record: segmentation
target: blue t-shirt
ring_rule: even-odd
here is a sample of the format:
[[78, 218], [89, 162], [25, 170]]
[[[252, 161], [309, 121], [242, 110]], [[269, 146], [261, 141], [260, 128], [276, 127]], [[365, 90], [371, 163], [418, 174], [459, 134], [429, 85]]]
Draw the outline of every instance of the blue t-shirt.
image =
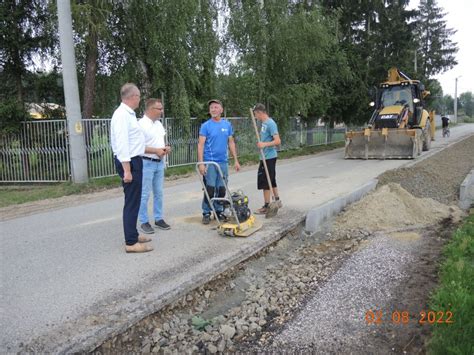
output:
[[[273, 135], [279, 135], [277, 125], [272, 118], [268, 118], [266, 121], [262, 122], [260, 137], [262, 142], [273, 142]], [[263, 149], [265, 158], [266, 160], [278, 157], [275, 145], [270, 147], [266, 147]]]
[[211, 118], [202, 124], [199, 133], [200, 136], [206, 137], [204, 148], [204, 161], [211, 161], [221, 163], [228, 162], [228, 140], [230, 136], [233, 136], [233, 129], [230, 122], [223, 118], [218, 123]]

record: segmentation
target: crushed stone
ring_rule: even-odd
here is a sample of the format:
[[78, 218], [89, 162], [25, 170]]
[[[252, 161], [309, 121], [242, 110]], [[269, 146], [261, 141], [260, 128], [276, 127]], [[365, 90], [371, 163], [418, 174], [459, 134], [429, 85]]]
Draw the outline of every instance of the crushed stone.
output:
[[[358, 339], [364, 339], [373, 328], [368, 325], [365, 316], [367, 311], [383, 309], [387, 300], [393, 298], [393, 288], [404, 280], [408, 276], [406, 266], [414, 261], [411, 249], [386, 236], [382, 236], [372, 241], [369, 246], [352, 255], [336, 273], [328, 280], [300, 311], [296, 318], [289, 322], [282, 332], [277, 335], [272, 345], [273, 349], [281, 348], [302, 350], [306, 348], [317, 349], [321, 353], [351, 353], [369, 349], [369, 344], [359, 344]], [[354, 343], [359, 345], [354, 350]]]
[[416, 197], [423, 198], [431, 198], [445, 204], [449, 204], [456, 203], [459, 198], [459, 187], [464, 179], [474, 167], [474, 135], [463, 140], [420, 162], [413, 166], [391, 170], [381, 174], [378, 178], [378, 187], [390, 183], [398, 183], [406, 190]]

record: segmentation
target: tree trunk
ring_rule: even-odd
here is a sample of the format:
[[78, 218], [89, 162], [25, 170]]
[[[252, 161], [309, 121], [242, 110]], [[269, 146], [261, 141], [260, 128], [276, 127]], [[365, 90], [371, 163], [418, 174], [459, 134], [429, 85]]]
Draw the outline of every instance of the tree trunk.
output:
[[16, 90], [16, 94], [18, 103], [22, 105], [24, 104], [23, 97], [23, 85], [22, 80], [24, 71], [24, 67], [22, 63], [21, 55], [20, 51], [15, 50], [13, 55], [12, 55], [14, 63], [12, 68], [12, 72], [14, 77]]
[[307, 120], [307, 130], [306, 134], [307, 136], [306, 141], [306, 145], [308, 146], [312, 146], [314, 143], [314, 129], [316, 128], [316, 124], [317, 120], [315, 117], [308, 117]]
[[138, 59], [138, 63], [143, 75], [143, 81], [142, 85], [140, 89], [141, 89], [142, 96], [146, 97], [150, 97], [151, 93], [153, 78], [152, 68], [143, 61], [144, 60]]
[[86, 48], [86, 61], [85, 76], [84, 87], [82, 117], [85, 118], [91, 118], [93, 114], [94, 107], [95, 93], [95, 84], [97, 68], [98, 51], [97, 38], [97, 34], [93, 31], [91, 31], [88, 40]]
[[332, 117], [329, 122], [328, 138], [327, 141], [328, 144], [332, 143], [333, 130], [334, 130], [335, 125], [335, 121]]
[[21, 73], [18, 73], [16, 76], [16, 83], [17, 99], [19, 103], [23, 104], [23, 92], [22, 81], [22, 77]]

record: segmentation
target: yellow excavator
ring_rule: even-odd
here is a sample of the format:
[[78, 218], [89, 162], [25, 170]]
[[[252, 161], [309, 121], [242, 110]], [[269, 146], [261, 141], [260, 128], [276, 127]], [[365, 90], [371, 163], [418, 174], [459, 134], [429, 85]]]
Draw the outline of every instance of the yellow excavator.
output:
[[388, 72], [387, 81], [380, 84], [377, 92], [376, 101], [370, 103], [375, 109], [365, 129], [356, 131], [347, 131], [346, 136], [345, 159], [414, 159], [423, 151], [429, 151], [435, 132], [434, 111], [428, 112], [423, 105], [424, 98], [430, 94], [420, 81], [411, 79], [397, 68], [391, 68]]

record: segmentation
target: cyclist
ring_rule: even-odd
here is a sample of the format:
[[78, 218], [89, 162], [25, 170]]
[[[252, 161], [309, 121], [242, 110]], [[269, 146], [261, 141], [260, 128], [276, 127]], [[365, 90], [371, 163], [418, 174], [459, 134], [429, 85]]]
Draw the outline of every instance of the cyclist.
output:
[[446, 116], [442, 116], [442, 121], [443, 137], [449, 136], [449, 123], [450, 119]]

